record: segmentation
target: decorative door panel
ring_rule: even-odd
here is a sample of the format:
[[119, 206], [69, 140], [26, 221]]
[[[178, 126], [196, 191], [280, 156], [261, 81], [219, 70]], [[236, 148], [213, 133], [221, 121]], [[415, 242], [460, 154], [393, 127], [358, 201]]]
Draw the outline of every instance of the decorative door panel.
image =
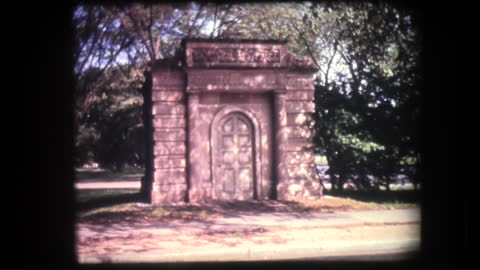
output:
[[253, 195], [254, 171], [253, 126], [247, 117], [240, 113], [229, 113], [219, 122], [219, 126], [213, 129], [218, 133], [214, 135], [217, 140], [216, 149], [214, 149], [216, 164], [214, 167], [216, 179], [215, 190], [216, 197], [220, 199], [235, 200], [252, 199]]
[[234, 179], [235, 173], [233, 169], [228, 169], [226, 168], [222, 170], [222, 175], [221, 179], [222, 185], [222, 192], [227, 194], [231, 194], [235, 192], [235, 183]]

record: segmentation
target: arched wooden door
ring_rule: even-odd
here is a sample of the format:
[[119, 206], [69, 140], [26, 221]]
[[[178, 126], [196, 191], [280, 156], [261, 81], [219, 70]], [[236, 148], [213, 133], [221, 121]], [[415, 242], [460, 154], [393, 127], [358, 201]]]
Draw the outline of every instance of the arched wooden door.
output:
[[214, 154], [214, 164], [215, 176], [214, 191], [216, 199], [237, 200], [244, 200], [253, 199], [254, 195], [255, 182], [254, 157], [254, 136], [253, 127], [250, 120], [242, 113], [234, 112], [224, 116], [217, 126], [214, 129], [216, 133], [214, 137], [217, 141], [215, 145]]

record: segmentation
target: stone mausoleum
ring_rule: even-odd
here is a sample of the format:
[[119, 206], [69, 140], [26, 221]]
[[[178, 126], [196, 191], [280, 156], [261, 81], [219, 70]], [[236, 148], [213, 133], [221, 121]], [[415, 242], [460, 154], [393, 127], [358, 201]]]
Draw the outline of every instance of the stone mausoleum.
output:
[[314, 93], [313, 76], [316, 71], [310, 62], [294, 58], [286, 49], [286, 41], [186, 39], [174, 58], [156, 62], [151, 68], [151, 77], [147, 78], [145, 107], [148, 111], [146, 129], [151, 130], [149, 153], [150, 161], [147, 166], [146, 181], [151, 181], [151, 199], [154, 204], [186, 201], [276, 199], [285, 200], [322, 196], [322, 189], [315, 169], [311, 127], [314, 108]]

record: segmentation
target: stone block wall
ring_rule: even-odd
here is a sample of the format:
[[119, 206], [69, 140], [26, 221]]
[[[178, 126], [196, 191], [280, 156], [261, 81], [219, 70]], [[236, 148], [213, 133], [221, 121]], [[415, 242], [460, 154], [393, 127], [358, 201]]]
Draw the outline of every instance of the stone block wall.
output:
[[288, 168], [288, 181], [286, 191], [284, 198], [288, 199], [299, 198], [308, 198], [314, 196], [320, 196], [322, 191], [318, 177], [314, 160], [313, 129], [313, 120], [312, 115], [315, 111], [313, 78], [313, 74], [287, 74], [285, 106], [287, 117], [287, 134], [288, 140], [286, 160]]
[[187, 187], [186, 152], [186, 115], [185, 94], [184, 90], [185, 86], [185, 74], [181, 71], [167, 69], [165, 70], [154, 70], [152, 80], [152, 106], [153, 158], [153, 166], [154, 170], [153, 177], [152, 203], [159, 204], [166, 202], [184, 201], [186, 197]]
[[[321, 196], [322, 190], [316, 170], [314, 159], [313, 131], [314, 95], [313, 75], [317, 70], [307, 61], [297, 59], [287, 52], [283, 41], [221, 40], [188, 40], [183, 43], [184, 48], [176, 58], [160, 61], [152, 67], [151, 90], [148, 117], [149, 141], [152, 145], [149, 150], [152, 184], [151, 194], [152, 204], [158, 204], [187, 201], [196, 202], [213, 199], [243, 199], [247, 198], [288, 200]], [[246, 151], [245, 145], [241, 145], [243, 153], [252, 153], [251, 159], [242, 158], [240, 169], [240, 148], [223, 142], [220, 136], [241, 136], [224, 133], [220, 127], [223, 117], [232, 117], [245, 120], [250, 131], [251, 152]], [[238, 193], [232, 186], [246, 187], [245, 183], [252, 187], [251, 193]], [[233, 172], [234, 177], [221, 178], [225, 168]], [[236, 157], [226, 159], [223, 152]]]

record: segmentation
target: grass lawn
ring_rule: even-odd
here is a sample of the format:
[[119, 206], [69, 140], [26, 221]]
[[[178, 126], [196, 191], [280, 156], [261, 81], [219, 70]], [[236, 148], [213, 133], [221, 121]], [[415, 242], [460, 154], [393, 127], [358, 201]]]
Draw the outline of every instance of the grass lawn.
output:
[[190, 220], [195, 219], [207, 220], [219, 217], [227, 213], [252, 214], [278, 212], [300, 212], [331, 213], [345, 211], [370, 210], [383, 210], [420, 207], [417, 202], [408, 202], [397, 200], [374, 201], [363, 198], [355, 199], [350, 195], [336, 196], [327, 195], [320, 199], [316, 200], [276, 201], [256, 201], [195, 204], [182, 204], [159, 206], [155, 206], [142, 202], [137, 189], [115, 189], [109, 190], [99, 189], [97, 190], [77, 190], [77, 203], [79, 207], [77, 213], [78, 221], [86, 222], [113, 223], [121, 221], [155, 221], [174, 218]]
[[421, 190], [405, 189], [397, 189], [399, 190], [383, 191], [384, 190], [376, 191], [361, 191], [355, 190], [333, 191], [326, 191], [323, 195], [328, 195], [340, 198], [349, 199], [356, 201], [367, 203], [372, 203], [380, 205], [389, 209], [398, 208], [403, 208], [418, 205], [420, 205], [421, 197]]
[[155, 206], [142, 202], [138, 189], [85, 189], [81, 190], [76, 190], [77, 216], [79, 221], [112, 222], [123, 220], [128, 220], [132, 218], [146, 220], [169, 218], [196, 219], [195, 218], [207, 219], [217, 216], [215, 212], [209, 209], [198, 206], [188, 205], [177, 205]]
[[167, 219], [181, 219], [190, 220], [199, 219], [203, 220], [210, 219], [220, 216], [216, 212], [211, 209], [203, 207], [190, 205], [174, 206], [155, 206], [143, 203], [124, 203], [111, 206], [99, 208], [81, 212], [77, 216], [79, 221], [88, 222], [99, 222], [103, 223], [107, 222], [126, 221], [136, 220], [149, 221], [155, 221]]
[[108, 181], [109, 180], [113, 180], [121, 178], [122, 179], [139, 179], [144, 176], [144, 168], [127, 167], [121, 172], [115, 172], [110, 170], [98, 168], [79, 168], [75, 169], [75, 179], [79, 181], [93, 181], [99, 179]]
[[118, 197], [118, 195], [120, 195], [135, 194], [139, 192], [138, 189], [84, 189], [82, 190], [77, 190], [76, 193], [76, 200], [77, 204], [87, 203], [90, 202], [98, 200], [111, 198]]
[[320, 212], [327, 212], [331, 213], [339, 211], [371, 210], [387, 210], [409, 208], [419, 207], [419, 203], [409, 202], [411, 203], [405, 202], [396, 201], [376, 202], [372, 201], [364, 200], [353, 199], [348, 197], [325, 195], [322, 199], [318, 200], [298, 200], [304, 207], [308, 207], [312, 209], [311, 211]]
[[[339, 211], [372, 210], [383, 210], [416, 207], [420, 206], [419, 191], [403, 189], [389, 191], [365, 192], [347, 190], [341, 193], [326, 190], [323, 198], [315, 200], [281, 201], [249, 201], [245, 202], [205, 204], [200, 205], [194, 204], [183, 204], [159, 206], [153, 206], [143, 202], [138, 189], [125, 188], [127, 189], [76, 189], [77, 216], [79, 221], [106, 222], [113, 222], [132, 219], [141, 220], [155, 220], [167, 218], [198, 219], [204, 219], [215, 218], [228, 212], [249, 213], [287, 211], [298, 212], [320, 212], [331, 213]], [[115, 181], [115, 179], [136, 178], [142, 177], [145, 169], [131, 168], [126, 168], [122, 173], [99, 169], [77, 169], [77, 180], [94, 181], [98, 179]]]

